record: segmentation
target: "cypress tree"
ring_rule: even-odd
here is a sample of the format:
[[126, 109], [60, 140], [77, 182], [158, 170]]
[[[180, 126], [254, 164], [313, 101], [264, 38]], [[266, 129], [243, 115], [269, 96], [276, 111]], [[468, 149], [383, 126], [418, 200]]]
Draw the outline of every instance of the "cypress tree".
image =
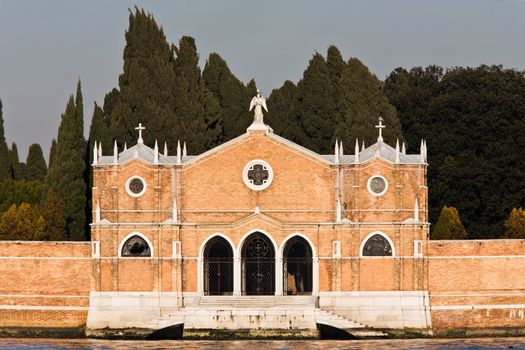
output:
[[467, 238], [467, 233], [462, 223], [458, 212], [456, 208], [444, 206], [442, 210], [437, 223], [430, 235], [431, 239], [436, 240], [458, 240]]
[[47, 184], [56, 191], [61, 198], [68, 198], [64, 205], [64, 211], [67, 223], [67, 231], [69, 239], [74, 240], [82, 240], [86, 239], [85, 226], [86, 185], [84, 180], [85, 162], [85, 155], [86, 145], [83, 134], [83, 120], [81, 87], [79, 82], [77, 86], [76, 98], [70, 96], [66, 109], [61, 118], [61, 122], [58, 133], [56, 149], [54, 153], [47, 177]]
[[49, 156], [49, 167], [47, 168], [51, 168], [53, 161], [56, 150], [57, 142], [56, 144], [56, 139], [53, 139], [51, 144]]
[[12, 179], [16, 180], [20, 179], [19, 176], [19, 157], [16, 143], [14, 141], [11, 146], [11, 148], [8, 152], [9, 160], [9, 165], [11, 177]]
[[353, 146], [356, 138], [365, 140], [366, 144], [374, 144], [377, 140], [377, 130], [374, 126], [378, 123], [378, 117], [382, 117], [385, 121], [387, 128], [384, 129], [383, 134], [385, 141], [391, 145], [395, 144], [397, 138], [402, 139], [400, 123], [394, 106], [390, 104], [388, 99], [382, 90], [382, 84], [376, 76], [372, 74], [364, 64], [356, 58], [351, 58], [343, 70], [340, 83], [341, 95], [338, 103], [342, 105], [334, 111], [341, 114], [337, 121], [336, 134], [338, 138], [343, 140], [345, 146], [349, 149]]
[[35, 144], [30, 145], [26, 161], [27, 169], [28, 167], [28, 176], [29, 176], [28, 180], [44, 180], [47, 173], [47, 166], [43, 154], [42, 149], [40, 145], [35, 143]]
[[45, 235], [47, 240], [54, 241], [60, 241], [67, 240], [66, 223], [66, 219], [64, 215], [64, 202], [52, 188], [49, 188], [41, 210], [41, 214], [45, 222]]
[[11, 172], [11, 168], [9, 158], [9, 152], [5, 138], [4, 123], [2, 111], [2, 103], [0, 99], [0, 182], [8, 179], [12, 178]]
[[271, 126], [276, 133], [294, 142], [300, 143], [307, 138], [304, 131], [301, 127], [301, 122], [297, 119], [298, 115], [295, 110], [296, 106], [295, 100], [297, 93], [297, 86], [292, 82], [288, 80], [284, 82], [282, 87], [273, 90], [269, 97], [267, 102], [268, 108], [268, 112], [265, 117], [265, 122]]
[[121, 148], [126, 141], [128, 145], [136, 144], [137, 134], [135, 128], [139, 122], [146, 126], [143, 136], [145, 143], [152, 145], [157, 138], [162, 145], [166, 140], [166, 131], [173, 125], [177, 125], [181, 122], [176, 116], [175, 111], [174, 90], [177, 80], [175, 74], [173, 49], [166, 40], [163, 30], [157, 24], [152, 15], [136, 8], [129, 16], [129, 27], [125, 35], [126, 39], [126, 45], [124, 51], [124, 63], [123, 72], [119, 78], [119, 94], [111, 114], [111, 130], [112, 138], [117, 140]]
[[206, 62], [202, 75], [206, 88], [211, 92], [218, 102], [220, 109], [220, 113], [218, 119], [218, 123], [222, 123], [222, 138], [219, 143], [227, 141], [244, 133], [253, 120], [250, 116], [248, 109], [250, 100], [255, 94], [255, 83], [252, 81], [246, 86], [232, 74], [225, 61], [216, 53], [211, 53]]

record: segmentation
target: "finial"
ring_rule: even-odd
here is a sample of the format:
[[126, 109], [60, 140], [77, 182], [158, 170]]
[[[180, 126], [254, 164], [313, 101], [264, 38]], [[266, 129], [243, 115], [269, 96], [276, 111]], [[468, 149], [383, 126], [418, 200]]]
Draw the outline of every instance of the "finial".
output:
[[426, 163], [427, 161], [427, 147], [426, 140], [424, 140], [424, 159]]
[[355, 148], [354, 163], [359, 163], [359, 142], [357, 138], [356, 137]]
[[114, 145], [113, 162], [114, 164], [118, 164], [118, 148], [116, 140], [114, 141]]
[[102, 157], [102, 146], [101, 142], [99, 142], [98, 153], [99, 157]]
[[187, 152], [186, 141], [185, 143], [184, 141], [183, 148], [182, 156], [185, 157], [187, 156]]
[[94, 144], [93, 153], [93, 163], [95, 166], [98, 162], [98, 156], [97, 143], [95, 140]]
[[142, 130], [144, 130], [147, 128], [143, 127], [141, 123], [139, 123], [139, 126], [134, 129], [139, 131], [139, 135], [137, 143], [142, 144], [143, 144], [142, 134]]
[[154, 164], [158, 164], [159, 160], [159, 157], [158, 144], [157, 140], [155, 140], [154, 151]]
[[335, 146], [334, 157], [334, 161], [335, 163], [339, 163], [339, 150], [338, 141], [336, 138]]
[[386, 126], [381, 123], [385, 120], [381, 117], [379, 117], [378, 120], [379, 121], [378, 125], [374, 126], [379, 130], [378, 142], [383, 142], [382, 131], [382, 129], [386, 127]]
[[365, 142], [363, 138], [362, 143], [362, 145], [361, 152], [365, 150]]
[[396, 144], [395, 153], [396, 151], [395, 159], [395, 163], [399, 163], [400, 161], [400, 152], [399, 143], [399, 139], [396, 140]]
[[127, 149], [127, 144], [125, 141], [124, 147], [124, 151], [128, 150]]
[[403, 142], [402, 145], [402, 151], [401, 149], [402, 154], [406, 154], [406, 149], [405, 142]]
[[181, 164], [181, 158], [182, 160], [181, 151], [180, 140], [178, 140], [177, 143], [177, 164]]
[[164, 148], [164, 157], [168, 157], [168, 151], [167, 144], [165, 141]]
[[253, 111], [251, 110], [254, 109], [254, 124], [264, 124], [263, 119], [263, 114], [262, 110], [268, 111], [266, 103], [266, 99], [262, 96], [261, 95], [259, 90], [257, 90], [257, 95], [253, 97], [250, 103], [249, 111]]
[[[344, 154], [343, 148], [343, 144], [342, 140], [339, 144], [339, 152], [341, 158]], [[342, 162], [342, 159], [341, 160]]]
[[414, 212], [414, 220], [417, 222], [419, 222], [419, 210], [417, 197], [415, 201]]
[[425, 162], [424, 153], [424, 140], [421, 140], [420, 149], [420, 162], [423, 163]]

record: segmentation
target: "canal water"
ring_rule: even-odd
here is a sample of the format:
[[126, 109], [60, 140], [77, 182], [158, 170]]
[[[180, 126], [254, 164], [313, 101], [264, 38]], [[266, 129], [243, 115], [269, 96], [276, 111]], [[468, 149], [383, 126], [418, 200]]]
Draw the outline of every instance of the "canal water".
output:
[[247, 350], [251, 349], [264, 350], [268, 349], [283, 350], [287, 349], [294, 350], [308, 350], [367, 349], [472, 349], [525, 349], [525, 337], [518, 338], [480, 338], [458, 339], [420, 339], [362, 340], [273, 340], [204, 341], [185, 340], [155, 341], [138, 341], [79, 339], [32, 339], [10, 338], [0, 338], [0, 349], [123, 349], [176, 349], [193, 350], [238, 349]]

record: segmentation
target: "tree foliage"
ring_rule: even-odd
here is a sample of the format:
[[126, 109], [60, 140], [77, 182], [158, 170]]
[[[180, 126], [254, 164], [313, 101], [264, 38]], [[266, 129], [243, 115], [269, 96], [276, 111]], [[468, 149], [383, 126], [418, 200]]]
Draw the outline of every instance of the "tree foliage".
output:
[[467, 233], [462, 223], [458, 212], [456, 208], [444, 206], [442, 210], [437, 223], [431, 233], [430, 238], [434, 240], [452, 240], [467, 239]]
[[435, 66], [424, 68], [417, 67], [410, 70], [397, 69], [385, 80], [384, 89], [391, 102], [397, 109], [410, 148], [414, 149], [422, 138], [427, 139], [429, 168], [428, 177], [430, 220], [436, 222], [439, 208], [446, 204], [454, 206], [461, 212], [466, 227], [472, 238], [495, 238], [501, 235], [506, 214], [514, 207], [525, 207], [525, 174], [522, 170], [525, 166], [525, 158], [521, 155], [525, 145], [525, 135], [522, 131], [525, 126], [525, 73], [510, 69], [504, 69], [500, 66], [480, 66], [476, 68], [456, 68], [445, 70]]
[[36, 180], [43, 181], [47, 173], [47, 166], [43, 154], [42, 149], [40, 145], [35, 143], [35, 144], [30, 145], [26, 161], [26, 165], [28, 170], [27, 180]]
[[23, 203], [18, 206], [14, 204], [5, 212], [2, 215], [0, 219], [0, 240], [41, 240], [44, 238], [45, 222], [38, 209], [26, 203]]
[[67, 224], [63, 209], [65, 208], [63, 199], [50, 187], [47, 192], [45, 200], [41, 208], [41, 214], [45, 222], [45, 239], [52, 241], [60, 241], [67, 240]]
[[505, 231], [501, 238], [514, 239], [525, 239], [525, 211], [521, 208], [513, 208], [506, 220], [504, 224], [505, 228]]
[[47, 184], [55, 190], [61, 198], [68, 198], [64, 203], [64, 210], [67, 223], [67, 229], [68, 237], [72, 240], [84, 240], [86, 237], [85, 227], [86, 221], [85, 215], [86, 197], [86, 184], [84, 178], [86, 148], [86, 144], [83, 134], [83, 108], [80, 81], [77, 86], [76, 97], [70, 96], [66, 109], [61, 118], [61, 123], [59, 128], [56, 147], [48, 173], [46, 180]]
[[2, 111], [2, 103], [0, 99], [0, 182], [7, 179], [12, 178], [10, 166], [9, 153], [8, 147], [5, 138], [4, 123]]

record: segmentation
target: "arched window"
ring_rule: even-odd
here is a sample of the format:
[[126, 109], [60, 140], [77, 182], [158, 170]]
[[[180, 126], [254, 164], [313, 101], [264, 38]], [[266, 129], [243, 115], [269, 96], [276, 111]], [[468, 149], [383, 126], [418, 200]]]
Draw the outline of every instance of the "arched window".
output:
[[273, 295], [275, 291], [275, 253], [273, 245], [269, 238], [261, 232], [254, 232], [244, 242], [241, 254], [242, 261], [243, 285], [243, 294], [248, 295]]
[[151, 257], [151, 250], [148, 244], [145, 239], [137, 235], [133, 235], [123, 244], [121, 254], [122, 257]]
[[204, 252], [204, 293], [207, 295], [228, 295], [233, 293], [233, 251], [227, 240], [221, 237], [213, 237], [206, 245]]
[[286, 294], [290, 295], [311, 294], [312, 290], [312, 252], [309, 244], [304, 238], [297, 236], [289, 240], [286, 244], [283, 255], [283, 283]]
[[362, 256], [393, 256], [392, 248], [391, 244], [385, 237], [380, 234], [374, 234], [366, 241], [363, 247], [362, 252]]

